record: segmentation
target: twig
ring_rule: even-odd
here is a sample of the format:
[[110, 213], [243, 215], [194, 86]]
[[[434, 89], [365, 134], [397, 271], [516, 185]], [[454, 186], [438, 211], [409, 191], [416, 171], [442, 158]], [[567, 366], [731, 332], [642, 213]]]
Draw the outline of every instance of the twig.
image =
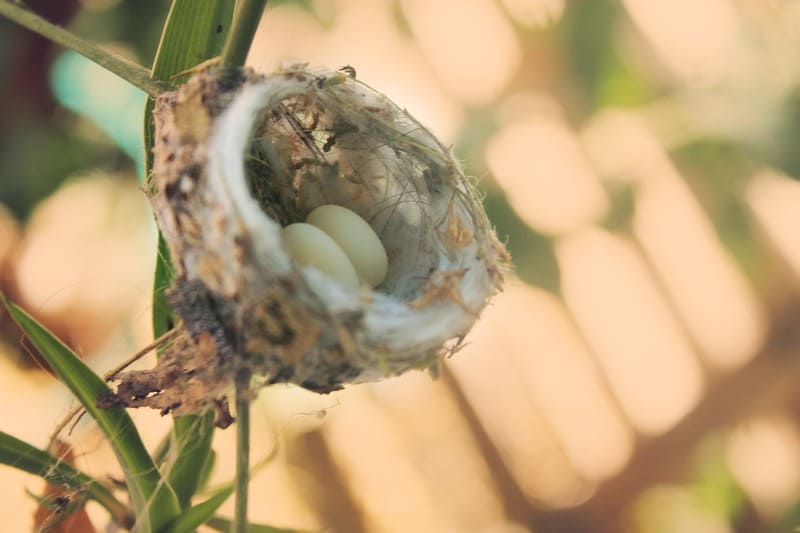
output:
[[221, 65], [223, 69], [233, 69], [243, 66], [245, 61], [264, 10], [268, 0], [242, 0], [235, 13], [233, 24], [229, 33], [222, 52]]
[[104, 379], [106, 381], [110, 381], [116, 378], [117, 375], [132, 364], [163, 344], [171, 340], [179, 334], [180, 330], [176, 328], [168, 331], [160, 336], [136, 353], [116, 367], [105, 374]]
[[64, 47], [72, 50], [82, 55], [154, 97], [168, 89], [166, 85], [151, 78], [149, 70], [133, 62], [106, 50], [99, 46], [83, 39], [64, 29], [51, 23], [15, 2], [8, 0], [0, 0], [0, 14], [22, 26]]
[[[111, 370], [104, 375], [104, 380], [109, 381], [113, 379], [122, 371], [129, 366], [143, 357], [154, 349], [171, 340], [178, 334], [179, 329], [173, 329], [168, 331], [156, 339], [116, 367]], [[77, 416], [82, 415], [85, 410], [83, 407], [76, 407], [67, 414], [56, 427], [50, 436], [48, 450], [70, 421]], [[74, 422], [77, 424], [80, 417]]]

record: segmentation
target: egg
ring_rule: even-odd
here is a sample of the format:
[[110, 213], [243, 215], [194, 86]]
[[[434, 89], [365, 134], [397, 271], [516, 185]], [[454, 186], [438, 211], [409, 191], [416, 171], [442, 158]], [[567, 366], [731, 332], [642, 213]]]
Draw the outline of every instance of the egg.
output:
[[341, 206], [329, 204], [317, 207], [308, 215], [306, 222], [318, 228], [328, 235], [343, 251], [349, 259], [362, 282], [372, 287], [380, 285], [386, 277], [388, 269], [388, 259], [384, 246], [376, 233], [364, 219], [351, 210]]
[[304, 223], [294, 223], [282, 228], [281, 232], [284, 243], [293, 259], [302, 266], [312, 267], [322, 272], [342, 284], [350, 288], [357, 288], [359, 284], [359, 277], [351, 261], [341, 247], [325, 232], [312, 224]]

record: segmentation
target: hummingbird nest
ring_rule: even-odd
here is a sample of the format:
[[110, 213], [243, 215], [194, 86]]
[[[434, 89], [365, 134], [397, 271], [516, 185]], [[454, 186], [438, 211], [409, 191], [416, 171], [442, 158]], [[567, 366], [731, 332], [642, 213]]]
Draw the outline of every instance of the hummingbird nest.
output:
[[[238, 375], [252, 376], [252, 388], [286, 381], [323, 394], [341, 388], [343, 384], [377, 380], [413, 369], [437, 369], [440, 359], [456, 350], [491, 296], [500, 289], [507, 254], [495, 235], [473, 187], [447, 149], [427, 129], [383, 95], [357, 80], [351, 67], [331, 72], [298, 64], [266, 77], [245, 70], [234, 77], [215, 71], [200, 72], [178, 90], [159, 96], [154, 110], [155, 142], [150, 198], [176, 273], [167, 297], [178, 318], [178, 336], [164, 347], [156, 369], [123, 373], [110, 403], [154, 407], [180, 415], [197, 412], [221, 400]], [[322, 203], [341, 205], [360, 215], [380, 237], [390, 262], [386, 280], [375, 288], [347, 288], [314, 269], [293, 262], [281, 238], [281, 227], [301, 220]]]

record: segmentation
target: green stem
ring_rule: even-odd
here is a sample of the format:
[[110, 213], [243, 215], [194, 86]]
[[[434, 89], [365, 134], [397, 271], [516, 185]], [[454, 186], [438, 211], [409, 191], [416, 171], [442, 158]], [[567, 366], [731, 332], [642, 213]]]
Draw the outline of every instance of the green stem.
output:
[[114, 497], [110, 491], [101, 485], [97, 484], [92, 484], [87, 491], [87, 495], [91, 498], [95, 500], [109, 512], [112, 520], [119, 526], [130, 529], [135, 522], [135, 518], [127, 507]]
[[237, 438], [237, 447], [235, 481], [236, 488], [234, 521], [232, 527], [232, 533], [245, 533], [247, 526], [248, 487], [249, 483], [250, 414], [249, 394], [250, 376], [250, 371], [241, 371], [237, 376], [235, 384], [236, 388]]
[[0, 14], [22, 26], [64, 47], [72, 50], [82, 55], [137, 87], [154, 98], [167, 89], [166, 85], [152, 79], [148, 70], [143, 67], [103, 49], [96, 45], [77, 36], [66, 30], [47, 21], [18, 4], [8, 0], [0, 0]]
[[243, 66], [245, 61], [264, 10], [268, 0], [240, 0], [241, 2], [236, 11], [232, 28], [228, 35], [222, 54], [221, 65], [223, 69], [233, 69]]

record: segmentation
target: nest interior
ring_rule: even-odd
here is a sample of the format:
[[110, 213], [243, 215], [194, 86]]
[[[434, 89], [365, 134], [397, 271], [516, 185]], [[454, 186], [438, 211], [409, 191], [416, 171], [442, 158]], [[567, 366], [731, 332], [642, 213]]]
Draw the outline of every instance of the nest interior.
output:
[[387, 251], [390, 268], [387, 278], [378, 291], [409, 302], [423, 295], [428, 275], [438, 270], [440, 242], [455, 195], [464, 194], [457, 186], [458, 171], [436, 140], [421, 126], [394, 105], [360, 84], [342, 80], [348, 73], [314, 75], [298, 70], [291, 73], [297, 80], [309, 82], [309, 91], [285, 99], [264, 113], [255, 130], [246, 158], [247, 177], [251, 191], [266, 214], [281, 225], [304, 221], [309, 212], [319, 205], [334, 204], [348, 207], [367, 221], [379, 236]]

